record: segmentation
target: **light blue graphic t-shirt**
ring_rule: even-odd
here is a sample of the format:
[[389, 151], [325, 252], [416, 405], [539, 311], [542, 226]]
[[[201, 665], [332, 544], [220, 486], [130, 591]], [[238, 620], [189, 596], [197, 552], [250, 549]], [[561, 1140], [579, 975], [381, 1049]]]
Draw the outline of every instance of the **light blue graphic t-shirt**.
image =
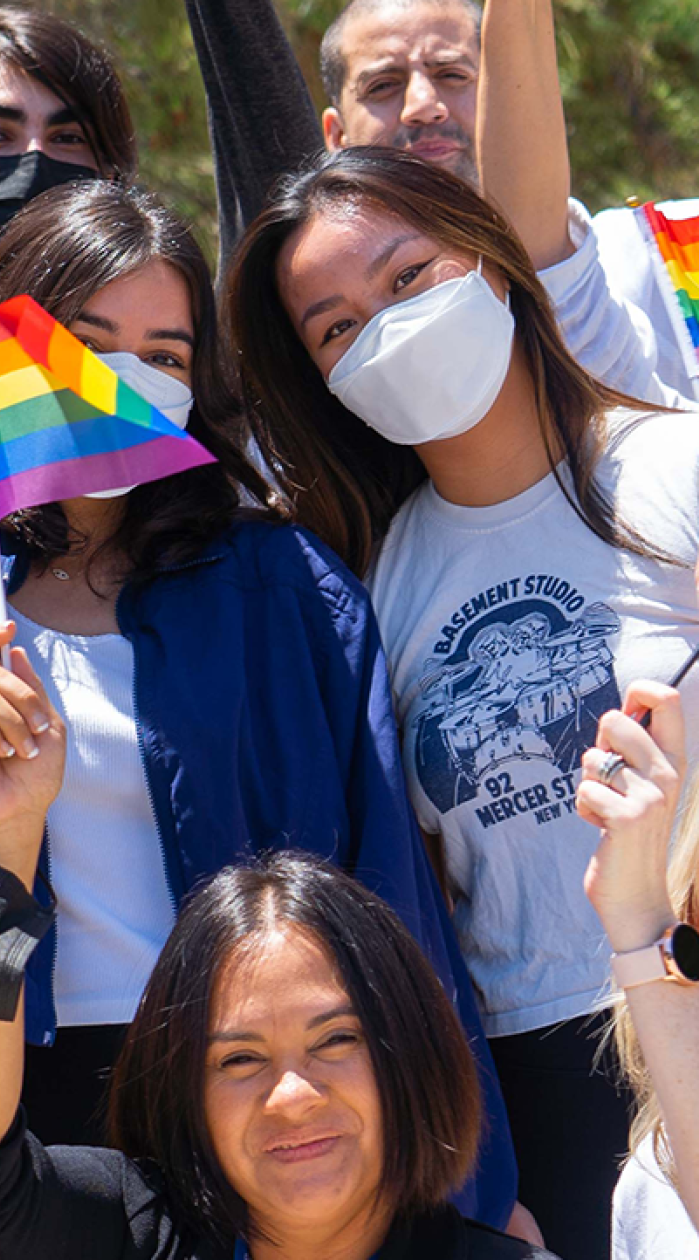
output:
[[[615, 438], [599, 467], [599, 481], [620, 518], [681, 564], [668, 565], [608, 546], [583, 523], [551, 474], [517, 497], [476, 509], [445, 501], [428, 482], [400, 508], [368, 581], [389, 663], [411, 800], [424, 830], [442, 835], [456, 901], [455, 921], [467, 966], [480, 996], [486, 1034], [493, 1036], [524, 1032], [583, 1015], [608, 998], [609, 949], [599, 919], [584, 894], [583, 879], [599, 833], [576, 814], [575, 798], [584, 750], [594, 743], [600, 715], [619, 704], [630, 681], [644, 677], [667, 681], [699, 641], [699, 622], [693, 576], [699, 541], [699, 416], [695, 413], [633, 416], [621, 411], [610, 418]], [[699, 753], [699, 668], [684, 682], [690, 765]]]

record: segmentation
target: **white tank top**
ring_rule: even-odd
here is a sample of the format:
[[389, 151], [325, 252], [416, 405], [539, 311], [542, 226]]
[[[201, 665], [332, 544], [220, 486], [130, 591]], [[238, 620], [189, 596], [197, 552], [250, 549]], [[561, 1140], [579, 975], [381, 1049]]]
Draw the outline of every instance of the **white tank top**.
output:
[[48, 813], [50, 877], [58, 902], [54, 995], [59, 1026], [128, 1023], [132, 1019], [143, 988], [175, 919], [174, 902], [167, 883], [159, 837], [138, 745], [133, 696], [133, 653], [130, 643], [119, 634], [84, 636], [66, 634], [38, 625], [11, 608], [17, 627], [16, 644], [23, 647], [67, 728], [67, 757], [63, 788]]

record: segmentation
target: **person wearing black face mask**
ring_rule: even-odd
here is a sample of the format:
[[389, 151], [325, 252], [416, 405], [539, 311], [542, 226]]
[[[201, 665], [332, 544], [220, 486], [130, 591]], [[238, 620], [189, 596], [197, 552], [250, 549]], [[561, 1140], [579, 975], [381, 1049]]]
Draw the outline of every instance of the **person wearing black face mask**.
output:
[[99, 173], [94, 167], [53, 159], [37, 149], [17, 155], [0, 157], [0, 228], [4, 227], [18, 211], [36, 196], [49, 189], [71, 181], [98, 177]]
[[106, 53], [87, 40], [77, 29], [51, 15], [0, 6], [0, 229], [25, 205], [43, 191], [73, 180], [104, 178], [130, 182], [135, 172], [137, 156], [133, 128], [121, 85]]

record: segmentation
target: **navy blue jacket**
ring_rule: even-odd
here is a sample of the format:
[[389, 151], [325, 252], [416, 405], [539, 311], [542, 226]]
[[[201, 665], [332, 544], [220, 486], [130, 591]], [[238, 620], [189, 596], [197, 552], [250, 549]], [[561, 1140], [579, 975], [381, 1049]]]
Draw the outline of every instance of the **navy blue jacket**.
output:
[[[135, 709], [146, 777], [157, 821], [168, 882], [176, 905], [199, 879], [248, 854], [273, 847], [299, 847], [328, 856], [386, 899], [417, 938], [458, 1005], [481, 1071], [489, 1132], [482, 1156], [482, 1171], [459, 1204], [469, 1214], [499, 1225], [507, 1218], [514, 1196], [515, 1172], [506, 1116], [469, 981], [407, 799], [383, 654], [367, 593], [333, 553], [305, 530], [250, 520], [236, 525], [187, 566], [162, 571], [146, 586], [125, 585], [116, 604], [119, 629], [134, 647]], [[27, 1034], [29, 1041], [50, 1044], [55, 1030], [51, 977], [56, 935], [52, 930], [37, 948], [27, 972]], [[10, 594], [20, 586], [28, 566], [24, 555], [4, 557]], [[50, 879], [50, 843], [45, 845], [40, 867]], [[47, 898], [39, 880], [35, 892], [40, 901]]]

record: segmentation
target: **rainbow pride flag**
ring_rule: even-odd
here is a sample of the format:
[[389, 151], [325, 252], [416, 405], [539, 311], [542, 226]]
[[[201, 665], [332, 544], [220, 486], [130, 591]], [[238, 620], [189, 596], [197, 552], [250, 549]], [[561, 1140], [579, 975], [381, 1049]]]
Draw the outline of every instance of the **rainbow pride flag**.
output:
[[636, 213], [644, 236], [654, 252], [656, 272], [683, 356], [688, 374], [692, 377], [699, 375], [699, 220], [699, 204], [695, 200], [690, 202], [647, 203], [637, 208]]
[[181, 430], [131, 388], [29, 296], [20, 296], [0, 304], [0, 518], [16, 510], [93, 492], [156, 480], [216, 460], [196, 440]]

